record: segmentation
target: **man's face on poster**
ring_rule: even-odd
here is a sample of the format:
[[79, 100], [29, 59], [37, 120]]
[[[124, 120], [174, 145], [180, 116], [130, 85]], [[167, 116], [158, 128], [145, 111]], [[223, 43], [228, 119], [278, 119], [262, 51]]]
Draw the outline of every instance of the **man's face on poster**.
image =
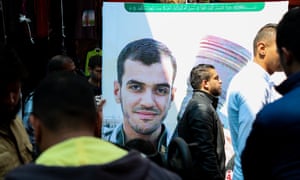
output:
[[122, 85], [115, 81], [114, 91], [117, 102], [121, 103], [124, 119], [124, 124], [133, 129], [136, 133], [146, 135], [151, 134], [160, 127], [167, 114], [174, 96], [175, 91], [172, 85], [173, 83], [173, 74], [174, 70], [169, 57], [165, 56], [162, 61], [162, 63], [155, 63], [150, 65], [146, 65], [138, 61], [126, 60], [124, 66], [124, 73], [122, 77]]

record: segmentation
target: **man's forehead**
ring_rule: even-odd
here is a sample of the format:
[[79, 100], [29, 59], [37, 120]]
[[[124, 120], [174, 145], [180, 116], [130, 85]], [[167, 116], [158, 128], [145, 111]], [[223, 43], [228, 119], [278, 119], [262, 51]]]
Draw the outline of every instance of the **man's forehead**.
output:
[[132, 70], [133, 68], [144, 67], [153, 68], [151, 69], [155, 70], [155, 68], [162, 69], [167, 72], [171, 72], [173, 74], [175, 70], [173, 65], [171, 57], [162, 55], [161, 60], [158, 62], [156, 62], [149, 64], [144, 63], [142, 60], [137, 60], [127, 59], [124, 63], [124, 74], [126, 70]]
[[171, 65], [172, 64], [164, 63], [156, 63], [149, 65], [143, 64], [142, 62], [138, 61], [129, 60], [125, 62], [124, 67], [124, 73], [122, 79], [127, 81], [129, 80], [133, 80], [141, 82], [151, 82], [156, 84], [163, 83], [172, 83], [173, 71], [174, 71]]

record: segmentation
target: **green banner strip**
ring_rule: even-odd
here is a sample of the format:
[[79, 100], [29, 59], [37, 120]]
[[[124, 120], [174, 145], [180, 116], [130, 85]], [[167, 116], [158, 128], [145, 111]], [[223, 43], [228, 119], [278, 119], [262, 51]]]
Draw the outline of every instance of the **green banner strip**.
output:
[[251, 12], [260, 11], [264, 8], [265, 4], [264, 2], [244, 2], [240, 3], [214, 3], [182, 4], [177, 4], [149, 3], [124, 3], [125, 9], [129, 12], [176, 12], [174, 13], [181, 12]]

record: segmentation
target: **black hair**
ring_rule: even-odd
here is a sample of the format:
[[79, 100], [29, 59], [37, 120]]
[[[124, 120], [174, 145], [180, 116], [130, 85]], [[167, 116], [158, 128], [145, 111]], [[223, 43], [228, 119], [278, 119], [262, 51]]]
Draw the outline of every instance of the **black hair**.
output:
[[22, 82], [27, 76], [28, 75], [25, 67], [18, 55], [16, 51], [11, 47], [8, 46], [8, 45], [0, 43], [0, 84], [1, 86], [5, 86], [8, 83], [19, 81]]
[[295, 7], [286, 12], [283, 17], [280, 21], [277, 28], [276, 41], [279, 52], [280, 55], [281, 53], [281, 48], [284, 47], [290, 51], [292, 52], [296, 59], [300, 62], [300, 7]]
[[92, 69], [93, 69], [97, 66], [103, 67], [102, 66], [102, 56], [100, 55], [94, 55], [96, 56], [92, 56], [89, 60], [88, 66]]
[[211, 77], [211, 73], [208, 71], [211, 69], [215, 69], [215, 67], [213, 65], [209, 64], [198, 64], [197, 66], [193, 67], [190, 73], [190, 81], [191, 85], [194, 90], [199, 89], [199, 85], [201, 84], [203, 80], [209, 80]]
[[64, 71], [59, 72], [55, 72], [50, 74], [44, 79], [41, 82], [38, 86], [33, 97], [33, 114], [40, 118], [41, 122], [50, 130], [55, 131], [64, 128], [71, 128], [75, 130], [84, 127], [94, 127], [97, 119], [96, 106], [93, 92], [87, 80], [83, 77], [79, 75], [70, 72]]
[[47, 65], [47, 73], [58, 72], [56, 71], [61, 71], [65, 70], [64, 64], [65, 65], [67, 63], [74, 63], [74, 62], [69, 56], [65, 55], [56, 55], [52, 57], [49, 61]]

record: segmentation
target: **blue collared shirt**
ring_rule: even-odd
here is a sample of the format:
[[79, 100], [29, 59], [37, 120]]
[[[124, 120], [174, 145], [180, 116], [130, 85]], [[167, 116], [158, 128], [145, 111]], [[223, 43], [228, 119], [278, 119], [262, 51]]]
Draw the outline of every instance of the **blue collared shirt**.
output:
[[251, 61], [236, 74], [230, 83], [227, 93], [227, 107], [228, 119], [232, 141], [233, 148], [235, 152], [235, 163], [233, 176], [234, 179], [241, 180], [243, 179], [241, 163], [241, 154], [243, 150], [248, 136], [252, 128], [252, 125], [256, 115], [263, 106], [273, 101], [277, 98], [273, 83], [269, 74], [260, 66], [256, 62]]

